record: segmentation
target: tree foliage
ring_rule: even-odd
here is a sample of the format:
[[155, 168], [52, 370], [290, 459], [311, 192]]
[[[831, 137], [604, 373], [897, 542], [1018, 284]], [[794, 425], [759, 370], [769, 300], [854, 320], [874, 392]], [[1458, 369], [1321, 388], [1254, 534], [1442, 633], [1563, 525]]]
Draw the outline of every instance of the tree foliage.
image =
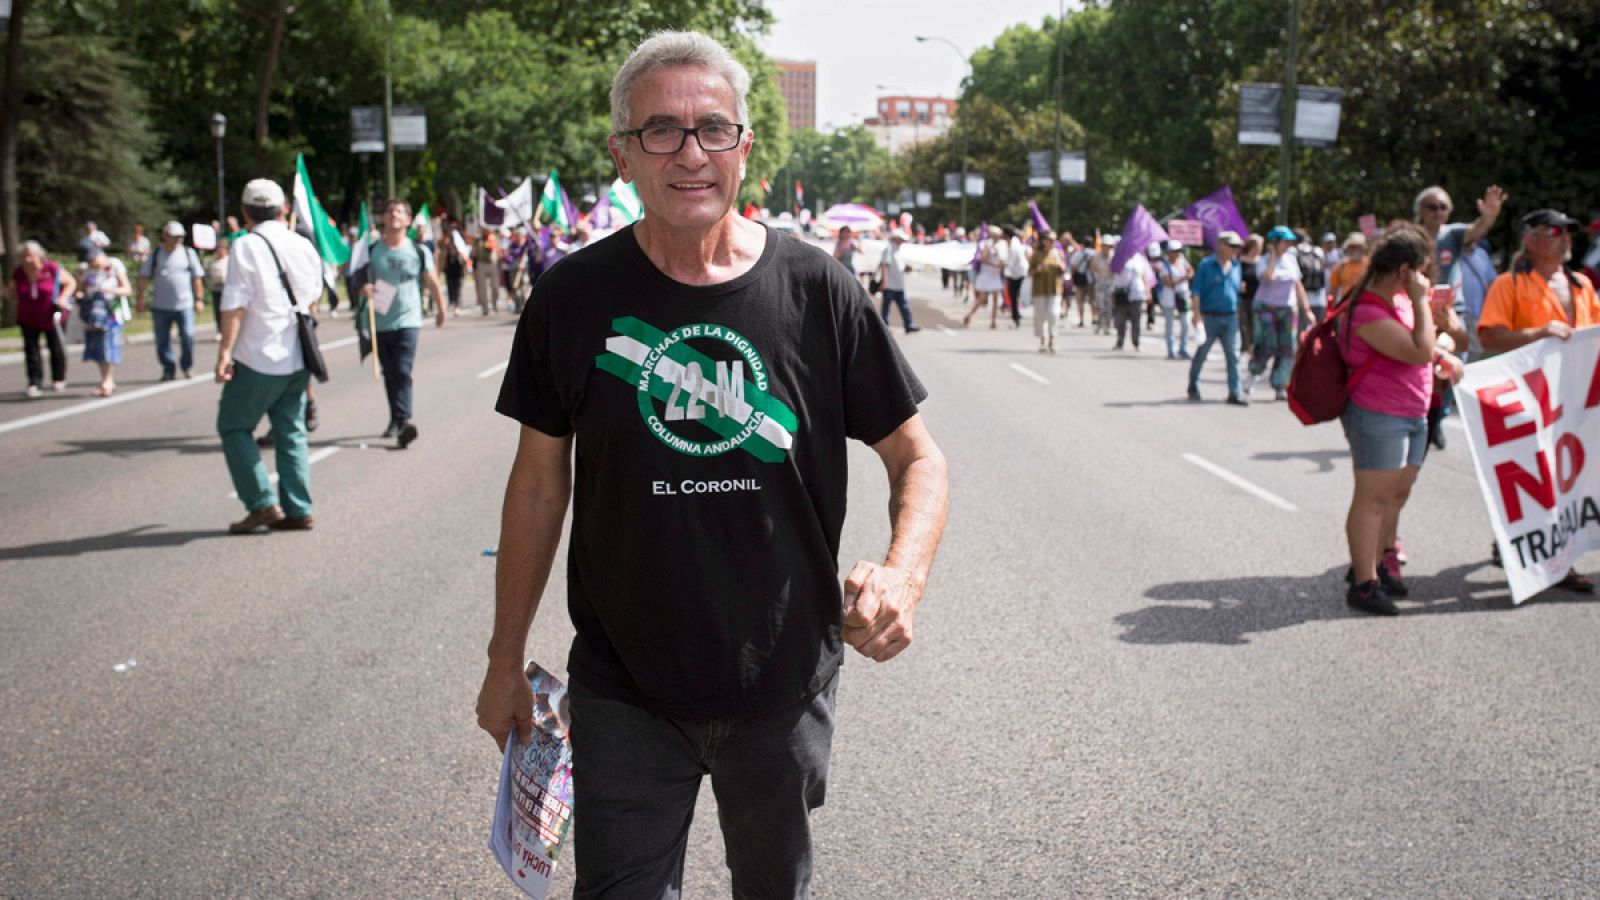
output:
[[[429, 122], [427, 151], [396, 153], [398, 189], [413, 201], [461, 211], [472, 185], [507, 186], [531, 173], [557, 168], [575, 196], [594, 183], [609, 183], [616, 173], [606, 151], [611, 76], [636, 43], [659, 29], [685, 28], [705, 31], [728, 43], [752, 73], [751, 126], [757, 135], [744, 197], [759, 199], [758, 179], [771, 176], [788, 156], [785, 114], [769, 63], [751, 38], [772, 23], [764, 0], [600, 0], [576, 5], [555, 0], [466, 0], [457, 4], [407, 0], [292, 0], [266, 96], [265, 139], [257, 143], [257, 104], [278, 0], [33, 0], [30, 16], [45, 29], [74, 36], [74, 53], [119, 53], [126, 66], [87, 61], [71, 66], [32, 27], [25, 35], [27, 58], [61, 57], [52, 79], [69, 95], [110, 80], [129, 99], [117, 100], [113, 126], [137, 135], [91, 161], [104, 169], [115, 158], [136, 160], [119, 171], [118, 189], [142, 193], [140, 216], [208, 220], [216, 215], [216, 144], [207, 127], [213, 113], [222, 112], [229, 122], [223, 145], [230, 210], [244, 181], [266, 175], [288, 184], [296, 153], [304, 153], [320, 198], [336, 219], [351, 220], [360, 201], [382, 193], [384, 157], [350, 154], [350, 107], [382, 104], [386, 50], [394, 80], [394, 103], [424, 106]], [[78, 191], [90, 162], [71, 152], [35, 155], [53, 193], [41, 200], [71, 221], [85, 214], [120, 228], [122, 213], [108, 206], [105, 192]], [[41, 227], [38, 217], [25, 212], [24, 231]], [[141, 93], [148, 97], [149, 117], [139, 117]]]
[[155, 143], [137, 62], [101, 36], [73, 37], [49, 32], [43, 22], [34, 22], [25, 66], [17, 154], [20, 222], [25, 223], [22, 239], [36, 239], [57, 252], [70, 248], [85, 221], [93, 219], [111, 233], [130, 234], [133, 223], [142, 221], [154, 229], [167, 203], [180, 190], [155, 155]]

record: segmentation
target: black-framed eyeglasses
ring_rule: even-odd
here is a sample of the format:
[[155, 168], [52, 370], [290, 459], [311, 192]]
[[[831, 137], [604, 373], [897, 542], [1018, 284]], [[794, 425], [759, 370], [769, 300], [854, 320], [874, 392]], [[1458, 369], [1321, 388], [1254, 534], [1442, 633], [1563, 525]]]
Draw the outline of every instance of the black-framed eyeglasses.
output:
[[1452, 207], [1448, 204], [1433, 202], [1423, 202], [1422, 208], [1429, 211], [1440, 211], [1449, 212]]
[[681, 151], [689, 136], [693, 135], [701, 149], [707, 152], [725, 152], [738, 146], [745, 126], [738, 123], [723, 123], [719, 122], [692, 127], [684, 127], [669, 125], [654, 125], [622, 132], [623, 137], [632, 136], [638, 139], [642, 150], [651, 155], [672, 155]]

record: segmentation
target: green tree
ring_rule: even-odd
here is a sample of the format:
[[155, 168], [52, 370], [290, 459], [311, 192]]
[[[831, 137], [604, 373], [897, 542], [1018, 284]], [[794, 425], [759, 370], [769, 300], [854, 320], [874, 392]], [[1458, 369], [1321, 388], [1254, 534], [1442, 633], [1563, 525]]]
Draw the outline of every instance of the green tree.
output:
[[93, 219], [109, 234], [120, 239], [129, 236], [135, 221], [158, 227], [175, 185], [163, 176], [166, 170], [157, 155], [137, 62], [101, 36], [69, 36], [53, 32], [39, 19], [32, 26], [22, 84], [17, 151], [18, 182], [28, 187], [18, 198], [21, 239], [37, 239], [56, 252], [73, 246], [85, 221]]

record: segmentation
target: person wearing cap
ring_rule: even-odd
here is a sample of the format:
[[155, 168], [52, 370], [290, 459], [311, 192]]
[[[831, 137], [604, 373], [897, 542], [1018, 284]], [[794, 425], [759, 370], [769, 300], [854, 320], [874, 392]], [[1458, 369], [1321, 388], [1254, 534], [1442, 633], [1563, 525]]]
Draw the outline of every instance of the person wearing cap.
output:
[[[568, 659], [576, 897], [678, 897], [696, 801], [707, 778], [716, 797], [731, 896], [807, 897], [813, 874], [812, 812], [826, 795], [841, 664], [847, 647], [882, 663], [905, 651], [944, 523], [948, 492], [945, 462], [916, 409], [926, 395], [859, 281], [822, 250], [739, 215], [735, 205], [754, 137], [747, 126], [749, 75], [726, 48], [701, 33], [660, 32], [642, 42], [613, 80], [610, 152], [623, 180], [636, 186], [645, 216], [565, 260], [541, 277], [520, 321], [496, 409], [521, 427], [502, 508], [493, 629], [477, 719], [501, 749], [529, 734], [534, 710], [524, 651], [571, 507], [565, 601], [576, 632]], [[858, 562], [840, 584], [838, 559], [853, 440], [869, 445], [885, 467], [892, 529], [885, 558]]]
[[878, 266], [878, 276], [882, 284], [881, 314], [884, 324], [888, 325], [891, 302], [897, 306], [900, 312], [905, 334], [911, 334], [921, 329], [913, 323], [911, 310], [905, 294], [905, 278], [904, 267], [898, 257], [899, 248], [909, 237], [903, 230], [895, 229], [891, 233]]
[[1239, 370], [1240, 342], [1239, 309], [1244, 265], [1235, 257], [1245, 242], [1232, 230], [1218, 233], [1214, 253], [1201, 260], [1193, 280], [1193, 293], [1195, 301], [1194, 322], [1199, 325], [1203, 316], [1206, 338], [1197, 348], [1189, 369], [1187, 396], [1191, 402], [1200, 402], [1202, 398], [1198, 386], [1200, 373], [1212, 345], [1221, 341], [1226, 364], [1228, 391], [1227, 404], [1241, 406], [1248, 404], [1241, 395]]
[[[1527, 213], [1520, 222], [1522, 249], [1513, 259], [1509, 271], [1496, 277], [1486, 296], [1477, 328], [1479, 341], [1487, 354], [1506, 353], [1540, 340], [1568, 340], [1576, 329], [1600, 325], [1600, 300], [1590, 279], [1571, 268], [1572, 236], [1580, 230], [1581, 223], [1559, 211], [1546, 208]], [[1590, 594], [1595, 590], [1594, 580], [1570, 570], [1557, 587]], [[1495, 562], [1500, 562], [1496, 545]]]
[[1159, 305], [1158, 296], [1159, 281], [1155, 274], [1155, 270], [1162, 257], [1162, 242], [1156, 241], [1146, 246], [1145, 257], [1151, 271], [1147, 281], [1148, 292], [1143, 310], [1147, 332], [1153, 332], [1155, 324], [1155, 315]]
[[1320, 246], [1327, 270], [1331, 272], [1343, 259], [1342, 250], [1336, 234], [1332, 232], [1326, 232], [1321, 236]]
[[[1167, 359], [1190, 359], [1187, 344], [1189, 329], [1189, 302], [1193, 270], [1183, 253], [1184, 243], [1170, 238], [1163, 246], [1164, 254], [1152, 261], [1157, 278], [1156, 294], [1163, 316]], [[1175, 323], [1179, 332], [1177, 345], [1175, 350], [1173, 335]]]
[[[155, 282], [151, 304], [156, 355], [162, 367], [161, 381], [173, 381], [180, 366], [185, 379], [191, 378], [194, 359], [195, 327], [196, 312], [204, 309], [204, 284], [205, 270], [194, 250], [184, 245], [185, 229], [178, 221], [169, 221], [162, 227], [161, 242], [139, 269], [135, 302], [135, 314], [143, 314], [147, 289]], [[171, 332], [174, 325], [179, 330], [180, 354], [175, 358], [171, 344]]]
[[1330, 308], [1338, 306], [1355, 286], [1359, 283], [1367, 268], [1367, 241], [1363, 232], [1352, 232], [1346, 237], [1341, 252], [1341, 260], [1329, 273]]
[[1243, 393], [1248, 397], [1256, 380], [1265, 373], [1270, 360], [1272, 368], [1270, 379], [1277, 400], [1285, 399], [1295, 352], [1297, 330], [1296, 315], [1297, 308], [1302, 321], [1309, 325], [1311, 318], [1306, 292], [1301, 282], [1301, 271], [1293, 248], [1298, 236], [1288, 227], [1280, 225], [1270, 230], [1266, 236], [1267, 252], [1259, 266], [1261, 284], [1254, 301], [1255, 329], [1254, 351], [1249, 364], [1249, 373], [1242, 386]]
[[[285, 196], [280, 186], [267, 178], [250, 181], [242, 192], [242, 209], [249, 231], [233, 242], [220, 305], [221, 338], [214, 378], [222, 386], [216, 423], [234, 489], [248, 514], [228, 527], [231, 533], [242, 534], [273, 530], [310, 530], [313, 524], [306, 422], [306, 393], [310, 375], [303, 362], [295, 313], [312, 313], [323, 289], [321, 257], [312, 242], [288, 229], [285, 219]], [[252, 432], [264, 415], [271, 422], [279, 481], [275, 492]]]

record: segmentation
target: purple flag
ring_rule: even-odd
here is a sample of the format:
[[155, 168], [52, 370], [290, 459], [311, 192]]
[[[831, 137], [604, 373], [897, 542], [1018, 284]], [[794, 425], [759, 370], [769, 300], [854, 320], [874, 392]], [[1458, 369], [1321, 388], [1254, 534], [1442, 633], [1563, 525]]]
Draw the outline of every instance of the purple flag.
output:
[[1220, 190], [1186, 207], [1184, 211], [1185, 218], [1202, 222], [1204, 244], [1208, 249], [1214, 247], [1217, 234], [1225, 230], [1235, 231], [1243, 239], [1252, 234], [1238, 211], [1229, 186], [1223, 186]]
[[1030, 200], [1028, 205], [1036, 231], [1042, 232], [1053, 231], [1035, 202]]
[[575, 205], [571, 200], [563, 186], [560, 191], [560, 199], [570, 225], [568, 232], [571, 233], [576, 229], [579, 219], [579, 214]]
[[975, 244], [975, 253], [969, 265], [975, 276], [980, 266], [982, 257], [983, 249], [981, 245], [983, 241], [987, 240], [989, 235], [989, 227], [987, 221], [981, 223]]
[[1168, 240], [1168, 235], [1158, 222], [1141, 204], [1136, 207], [1125, 225], [1111, 263], [1112, 273], [1120, 273], [1131, 256], [1136, 253], [1143, 254], [1151, 243]]
[[611, 224], [611, 207], [609, 191], [602, 192], [598, 200], [588, 213], [592, 227], [599, 229], [609, 228]]

